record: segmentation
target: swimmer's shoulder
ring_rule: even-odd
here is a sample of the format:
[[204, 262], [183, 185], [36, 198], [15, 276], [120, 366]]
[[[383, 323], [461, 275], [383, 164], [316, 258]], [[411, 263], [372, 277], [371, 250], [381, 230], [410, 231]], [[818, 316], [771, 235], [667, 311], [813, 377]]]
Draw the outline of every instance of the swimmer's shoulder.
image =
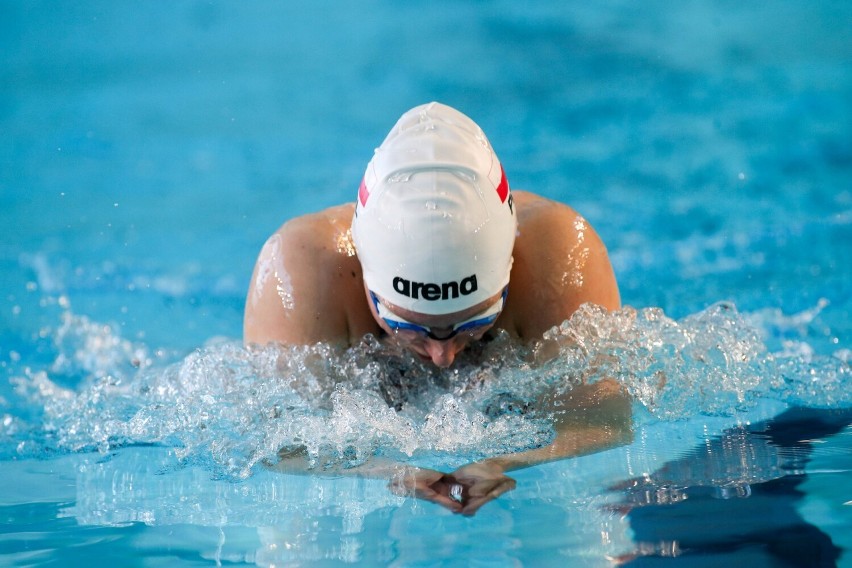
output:
[[620, 307], [618, 288], [605, 245], [589, 222], [568, 205], [529, 192], [512, 191], [518, 217], [518, 233], [515, 244], [510, 284], [510, 299], [507, 304], [508, 316], [517, 332], [523, 338], [532, 339], [540, 337], [543, 332], [569, 318], [583, 303], [591, 302], [612, 310]]
[[609, 264], [605, 245], [595, 230], [587, 220], [570, 206], [529, 192], [515, 191], [514, 195], [518, 219], [518, 232], [513, 256], [519, 257], [522, 263], [531, 263], [529, 269], [540, 275], [558, 272], [565, 274], [566, 261], [571, 268], [582, 272], [588, 269], [590, 260], [602, 260]]
[[374, 330], [374, 324], [363, 296], [362, 273], [351, 238], [350, 227], [355, 205], [344, 204], [287, 221], [267, 240], [257, 260], [246, 303], [244, 334], [246, 342], [265, 343], [271, 341], [287, 344], [310, 344], [323, 341], [339, 344], [351, 344], [354, 338]]
[[[268, 239], [265, 248], [273, 242], [281, 263], [295, 283], [308, 290], [319, 292], [327, 291], [328, 284], [336, 281], [328, 279], [333, 276], [339, 276], [347, 270], [351, 279], [357, 279], [360, 275], [360, 266], [355, 255], [355, 249], [351, 237], [350, 226], [355, 207], [351, 204], [344, 204], [288, 220]], [[337, 288], [340, 284], [332, 284], [331, 288]]]

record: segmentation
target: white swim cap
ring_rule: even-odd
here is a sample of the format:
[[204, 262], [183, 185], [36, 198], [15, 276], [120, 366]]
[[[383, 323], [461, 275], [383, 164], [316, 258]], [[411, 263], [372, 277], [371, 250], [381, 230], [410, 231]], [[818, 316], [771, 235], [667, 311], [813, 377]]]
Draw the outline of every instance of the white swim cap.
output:
[[352, 235], [367, 287], [386, 300], [402, 308], [425, 314], [443, 314], [464, 310], [497, 294], [508, 284], [517, 224], [512, 197], [502, 167], [483, 132], [471, 119], [454, 109], [437, 102], [412, 108], [399, 119], [369, 163], [359, 190], [352, 230]]

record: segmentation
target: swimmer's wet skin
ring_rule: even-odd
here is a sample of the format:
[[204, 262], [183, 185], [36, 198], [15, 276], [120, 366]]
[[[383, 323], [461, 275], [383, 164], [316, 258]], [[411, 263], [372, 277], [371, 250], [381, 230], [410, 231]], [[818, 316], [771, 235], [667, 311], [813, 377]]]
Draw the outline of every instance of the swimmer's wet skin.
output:
[[[441, 368], [452, 366], [458, 354], [497, 328], [521, 342], [541, 340], [543, 332], [565, 321], [585, 302], [616, 310], [620, 304], [617, 284], [603, 243], [586, 221], [569, 207], [527, 192], [512, 191], [504, 168], [482, 130], [469, 117], [443, 104], [429, 103], [405, 112], [369, 161], [354, 202], [288, 221], [267, 242], [258, 257], [246, 302], [243, 340], [248, 344], [310, 345], [321, 341], [342, 347], [356, 345], [368, 334], [399, 345]], [[401, 485], [458, 512], [474, 513], [482, 504], [515, 486], [502, 471], [610, 445], [623, 435], [601, 437], [596, 426], [572, 442], [558, 437], [547, 449], [481, 464], [472, 464], [451, 474], [453, 482], [429, 489], [445, 475], [425, 474]], [[604, 400], [614, 396], [609, 387], [595, 386], [607, 391]]]

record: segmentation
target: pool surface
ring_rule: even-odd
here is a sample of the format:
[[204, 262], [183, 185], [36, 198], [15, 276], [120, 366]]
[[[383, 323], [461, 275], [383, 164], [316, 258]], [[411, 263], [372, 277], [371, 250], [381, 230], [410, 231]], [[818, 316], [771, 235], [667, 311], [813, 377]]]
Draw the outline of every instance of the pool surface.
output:
[[[378, 2], [347, 5], [324, 1], [312, 4], [179, 2], [0, 3], [0, 558], [0, 565], [30, 565], [489, 566], [852, 566], [852, 262], [852, 48], [849, 3], [793, 0], [764, 5], [606, 1], [580, 7], [558, 2]], [[371, 340], [342, 353], [326, 347], [245, 350], [241, 345], [242, 305], [254, 261], [266, 237], [288, 218], [352, 200], [373, 149], [404, 110], [432, 99], [457, 107], [480, 123], [501, 158], [511, 184], [570, 204], [591, 222], [608, 246], [626, 308], [610, 314], [586, 308], [552, 332], [581, 339], [551, 364], [533, 370], [522, 363], [528, 349], [500, 336], [452, 370], [438, 372]], [[346, 475], [346, 469], [379, 458], [450, 471], [470, 461], [547, 444], [553, 433], [539, 414], [523, 412], [545, 388], [615, 377], [634, 396], [633, 441], [618, 448], [511, 472], [518, 486], [468, 518], [390, 491], [386, 480]], [[279, 448], [306, 447], [314, 470], [305, 476], [274, 470]]]

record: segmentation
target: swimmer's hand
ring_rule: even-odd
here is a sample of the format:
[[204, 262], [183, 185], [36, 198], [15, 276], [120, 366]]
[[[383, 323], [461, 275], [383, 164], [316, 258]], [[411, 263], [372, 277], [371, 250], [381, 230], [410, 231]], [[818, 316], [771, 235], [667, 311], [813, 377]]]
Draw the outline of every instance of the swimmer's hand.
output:
[[462, 467], [447, 476], [461, 485], [462, 489], [460, 503], [462, 507], [458, 512], [467, 516], [472, 516], [484, 505], [505, 493], [514, 489], [516, 485], [515, 480], [505, 475], [501, 466], [493, 462], [486, 461], [472, 463]]
[[438, 504], [454, 512], [469, 516], [474, 515], [483, 505], [515, 487], [516, 481], [505, 476], [501, 467], [495, 463], [471, 463], [450, 474], [446, 474], [432, 470], [416, 468], [407, 468], [405, 472], [394, 477], [390, 484], [391, 490], [400, 495], [409, 495]]
[[462, 502], [463, 487], [449, 476], [441, 472], [433, 470], [420, 468], [405, 468], [405, 470], [394, 475], [389, 484], [389, 488], [397, 495], [406, 496], [413, 495], [418, 498], [438, 504], [454, 512], [461, 512], [463, 507]]

